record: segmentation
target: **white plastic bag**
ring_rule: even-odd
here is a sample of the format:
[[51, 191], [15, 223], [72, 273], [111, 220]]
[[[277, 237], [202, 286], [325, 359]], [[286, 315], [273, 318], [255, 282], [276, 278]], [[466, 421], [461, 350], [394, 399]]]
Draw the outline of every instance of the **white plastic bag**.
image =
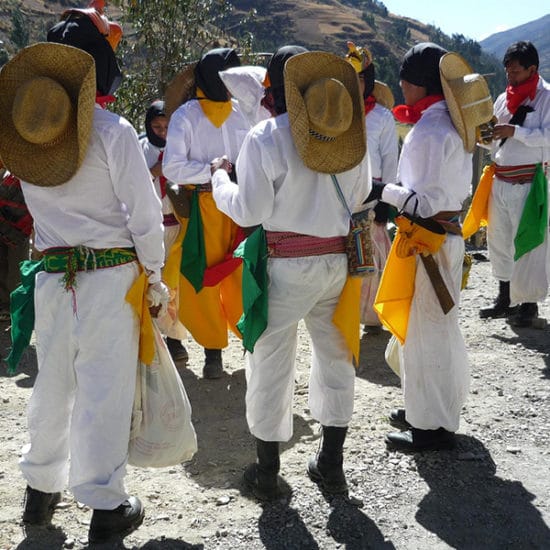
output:
[[400, 346], [399, 342], [396, 337], [392, 335], [387, 344], [385, 351], [385, 358], [386, 362], [396, 375], [400, 377], [400, 354], [399, 350]]
[[155, 356], [152, 365], [140, 364], [136, 381], [136, 391], [132, 415], [128, 464], [140, 467], [163, 467], [175, 465], [191, 459], [197, 450], [197, 440], [191, 417], [191, 406], [181, 379], [172, 360], [158, 327], [154, 322]]

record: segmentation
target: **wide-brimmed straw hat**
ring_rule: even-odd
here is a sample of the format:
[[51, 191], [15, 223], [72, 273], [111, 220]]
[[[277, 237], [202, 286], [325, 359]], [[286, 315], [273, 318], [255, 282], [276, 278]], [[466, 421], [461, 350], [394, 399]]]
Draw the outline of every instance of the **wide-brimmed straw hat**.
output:
[[193, 97], [196, 93], [195, 68], [198, 62], [193, 62], [186, 65], [171, 81], [166, 88], [164, 98], [166, 115], [169, 119], [174, 111], [181, 105]]
[[487, 123], [493, 116], [493, 103], [487, 83], [483, 76], [474, 72], [468, 63], [458, 53], [450, 52], [440, 58], [440, 68], [441, 82], [444, 94], [449, 110], [451, 118], [464, 144], [465, 149], [470, 152], [474, 150], [476, 142], [476, 129], [479, 125]]
[[318, 172], [335, 174], [351, 169], [361, 162], [366, 152], [366, 139], [363, 103], [360, 93], [357, 75], [352, 65], [342, 58], [333, 54], [324, 52], [307, 52], [292, 56], [286, 62], [284, 72], [285, 96], [291, 131], [299, 156], [307, 167]]
[[82, 50], [70, 46], [53, 43], [38, 43], [22, 50], [1, 69], [0, 76], [0, 156], [10, 172], [24, 181], [41, 186], [55, 186], [66, 182], [75, 174], [81, 165], [87, 150], [92, 126], [96, 92], [95, 66], [93, 57]]
[[394, 96], [390, 88], [387, 84], [377, 80], [375, 80], [373, 92], [373, 96], [375, 97], [377, 103], [390, 110], [394, 108], [395, 102]]

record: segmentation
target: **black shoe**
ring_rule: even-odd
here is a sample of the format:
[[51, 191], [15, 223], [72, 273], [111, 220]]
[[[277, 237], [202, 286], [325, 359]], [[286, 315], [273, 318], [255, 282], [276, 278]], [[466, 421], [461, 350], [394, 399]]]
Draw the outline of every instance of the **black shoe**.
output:
[[518, 310], [514, 307], [510, 307], [509, 303], [503, 302], [499, 302], [498, 299], [492, 307], [484, 308], [480, 310], [479, 314], [481, 319], [492, 318], [505, 318], [509, 317], [514, 314]]
[[37, 490], [27, 485], [25, 495], [25, 503], [23, 517], [23, 522], [30, 524], [37, 525], [44, 524], [50, 520], [56, 505], [61, 501], [61, 495], [59, 492], [55, 493], [48, 493]]
[[448, 450], [454, 448], [455, 444], [455, 440], [454, 433], [441, 428], [434, 430], [422, 430], [413, 427], [405, 432], [395, 432], [387, 434], [385, 440], [387, 445], [396, 449], [406, 451]]
[[406, 419], [406, 413], [405, 409], [397, 408], [391, 410], [388, 416], [388, 419], [391, 424], [396, 425], [400, 427], [403, 426], [408, 428], [412, 426]]
[[327, 493], [332, 494], [346, 494], [348, 491], [348, 487], [343, 469], [342, 464], [324, 464], [319, 460], [319, 456], [317, 455], [310, 458], [307, 469], [307, 473], [311, 480], [319, 485], [320, 488]]
[[223, 377], [223, 364], [222, 359], [221, 350], [217, 349], [205, 349], [205, 361], [203, 369], [203, 378], [208, 379], [217, 379]]
[[263, 472], [259, 467], [258, 463], [252, 463], [244, 470], [243, 479], [245, 485], [254, 495], [259, 501], [272, 501], [282, 498], [285, 494], [281, 486], [281, 477], [276, 473], [271, 473]]
[[521, 303], [517, 310], [517, 313], [509, 318], [508, 321], [511, 326], [518, 327], [531, 327], [534, 319], [538, 318], [538, 307], [537, 303]]
[[114, 510], [94, 509], [90, 525], [88, 538], [91, 543], [104, 542], [116, 535], [126, 535], [138, 528], [142, 523], [144, 516], [144, 509], [140, 500], [136, 497], [130, 497]]
[[174, 362], [182, 362], [187, 363], [189, 358], [188, 353], [186, 349], [182, 344], [180, 340], [167, 337], [166, 340], [167, 347], [172, 358]]
[[363, 332], [363, 334], [368, 335], [380, 335], [382, 332], [382, 327], [379, 325], [364, 325]]

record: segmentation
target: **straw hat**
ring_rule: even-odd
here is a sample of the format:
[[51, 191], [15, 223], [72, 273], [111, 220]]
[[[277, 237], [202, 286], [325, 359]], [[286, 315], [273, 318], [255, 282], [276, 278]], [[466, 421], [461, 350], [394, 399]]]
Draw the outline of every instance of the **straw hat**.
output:
[[387, 84], [377, 80], [375, 80], [373, 92], [373, 96], [375, 97], [377, 103], [390, 110], [395, 106], [395, 100], [393, 94], [390, 88]]
[[476, 142], [476, 128], [480, 125], [488, 122], [493, 116], [493, 103], [486, 80], [482, 75], [474, 73], [468, 63], [458, 53], [450, 52], [442, 56], [439, 66], [443, 91], [449, 110], [451, 118], [464, 144], [465, 149], [470, 152], [474, 150]]
[[181, 105], [193, 97], [196, 93], [195, 84], [195, 68], [198, 62], [192, 62], [184, 67], [184, 69], [177, 74], [168, 85], [165, 91], [165, 95], [164, 99], [166, 116], [170, 118], [174, 111]]
[[81, 165], [87, 150], [92, 126], [96, 92], [95, 66], [93, 57], [82, 50], [70, 46], [53, 43], [38, 43], [22, 50], [1, 69], [0, 76], [0, 128], [0, 155], [8, 170], [24, 181], [41, 186], [55, 186], [66, 182], [75, 174]]
[[342, 58], [331, 53], [319, 52], [307, 52], [292, 56], [286, 62], [284, 72], [285, 95], [290, 127], [294, 143], [302, 160], [307, 167], [317, 172], [334, 174], [350, 170], [361, 162], [366, 152], [366, 140], [363, 102], [360, 93], [357, 75], [352, 65]]

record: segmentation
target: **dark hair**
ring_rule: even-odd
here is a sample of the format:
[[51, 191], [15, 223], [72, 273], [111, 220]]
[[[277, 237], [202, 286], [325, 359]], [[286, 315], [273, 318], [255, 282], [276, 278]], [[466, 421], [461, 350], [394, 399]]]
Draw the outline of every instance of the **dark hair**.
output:
[[537, 50], [531, 42], [527, 41], [518, 41], [509, 46], [504, 55], [503, 60], [503, 65], [506, 67], [511, 61], [517, 61], [525, 69], [526, 69], [533, 65], [538, 69], [539, 65], [539, 58]]

